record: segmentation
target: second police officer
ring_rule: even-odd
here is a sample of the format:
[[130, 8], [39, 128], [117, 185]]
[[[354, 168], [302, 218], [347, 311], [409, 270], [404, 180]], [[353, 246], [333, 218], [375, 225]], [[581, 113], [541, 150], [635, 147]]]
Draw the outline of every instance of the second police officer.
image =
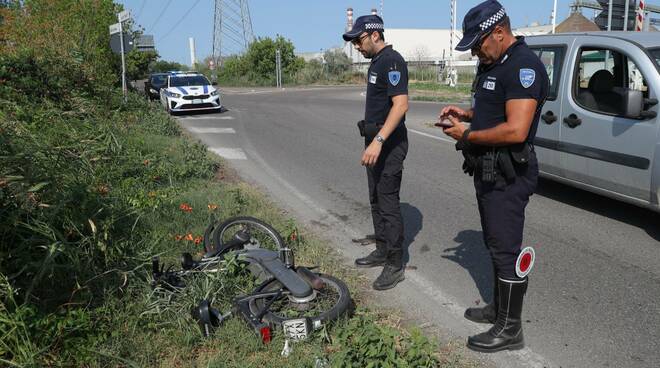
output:
[[375, 290], [391, 289], [404, 279], [403, 248], [404, 234], [399, 195], [403, 169], [403, 163], [408, 151], [407, 131], [404, 123], [408, 105], [408, 75], [406, 63], [400, 54], [385, 44], [383, 20], [378, 15], [367, 15], [358, 18], [350, 31], [343, 35], [344, 41], [349, 41], [365, 58], [372, 59], [367, 75], [367, 85], [365, 115], [363, 120], [358, 123], [361, 135], [365, 136], [365, 146], [360, 163], [366, 167], [370, 201], [376, 244], [376, 249], [366, 257], [357, 259], [355, 263], [359, 267], [369, 267], [384, 266], [382, 272], [372, 285]]
[[[543, 62], [527, 47], [523, 37], [516, 37], [512, 34], [509, 19], [500, 3], [494, 0], [481, 2], [467, 13], [463, 22], [463, 37], [455, 49], [470, 52], [479, 57], [479, 65], [473, 89], [474, 97], [472, 109], [466, 110], [453, 106], [442, 108], [439, 119], [450, 119], [451, 127], [443, 129], [446, 134], [457, 140], [457, 147], [465, 157], [464, 170], [474, 177], [474, 183], [485, 244], [489, 251], [494, 269], [494, 301], [482, 308], [468, 308], [464, 317], [476, 322], [494, 324], [488, 331], [468, 338], [467, 346], [476, 351], [491, 352], [507, 349], [518, 349], [524, 346], [521, 317], [524, 296], [528, 285], [526, 274], [517, 269], [516, 264], [521, 251], [526, 206], [537, 185], [538, 166], [532, 143], [535, 136], [540, 112], [548, 93], [549, 81]], [[469, 129], [461, 122], [472, 122]]]

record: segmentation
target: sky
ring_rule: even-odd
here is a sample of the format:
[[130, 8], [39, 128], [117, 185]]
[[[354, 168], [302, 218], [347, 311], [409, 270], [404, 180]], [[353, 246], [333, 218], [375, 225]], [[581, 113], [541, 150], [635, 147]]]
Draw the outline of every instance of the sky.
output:
[[[255, 37], [273, 37], [281, 35], [292, 41], [297, 52], [317, 52], [344, 44], [341, 38], [346, 22], [346, 7], [354, 8], [354, 18], [369, 13], [372, 8], [380, 9], [381, 0], [248, 0]], [[129, 10], [135, 22], [145, 28], [145, 33], [154, 35], [157, 50], [163, 60], [175, 61], [190, 65], [189, 37], [195, 38], [196, 56], [199, 61], [212, 53], [214, 0], [115, 0]], [[450, 0], [383, 0], [383, 14], [386, 36], [388, 27], [395, 28], [450, 28]], [[510, 17], [514, 28], [536, 22], [549, 24], [554, 0], [500, 0]], [[470, 8], [481, 2], [481, 0], [457, 0], [458, 16], [457, 27], [461, 29], [462, 19]], [[569, 15], [569, 5], [573, 0], [558, 0], [557, 11], [557, 25]], [[586, 8], [583, 14], [590, 18], [595, 14]]]

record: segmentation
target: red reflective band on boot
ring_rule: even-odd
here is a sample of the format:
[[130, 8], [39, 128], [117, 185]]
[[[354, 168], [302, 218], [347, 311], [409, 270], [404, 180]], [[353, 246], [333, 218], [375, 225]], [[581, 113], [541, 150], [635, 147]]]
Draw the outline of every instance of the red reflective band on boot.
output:
[[535, 259], [535, 250], [531, 247], [527, 247], [522, 250], [517, 259], [516, 264], [515, 272], [518, 277], [523, 278], [527, 276], [533, 267]]

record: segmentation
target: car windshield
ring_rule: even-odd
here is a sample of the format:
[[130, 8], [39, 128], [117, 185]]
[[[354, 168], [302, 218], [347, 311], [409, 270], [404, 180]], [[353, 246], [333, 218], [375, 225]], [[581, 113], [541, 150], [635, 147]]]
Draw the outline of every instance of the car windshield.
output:
[[152, 76], [150, 81], [151, 85], [159, 87], [163, 86], [166, 82], [167, 80], [167, 76], [165, 75], [156, 75]]
[[206, 77], [201, 75], [197, 76], [173, 77], [170, 78], [170, 87], [191, 86], [206, 85], [210, 85], [210, 83]]
[[660, 48], [655, 48], [657, 49], [653, 49], [649, 50], [651, 54], [655, 60], [657, 65], [660, 67]]

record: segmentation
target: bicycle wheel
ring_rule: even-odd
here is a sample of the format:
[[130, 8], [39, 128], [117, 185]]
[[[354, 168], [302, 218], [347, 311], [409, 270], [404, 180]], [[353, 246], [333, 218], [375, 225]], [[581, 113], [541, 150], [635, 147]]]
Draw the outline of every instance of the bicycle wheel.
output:
[[261, 248], [275, 250], [286, 247], [284, 241], [279, 233], [270, 225], [258, 219], [251, 217], [235, 217], [227, 220], [215, 228], [213, 232], [213, 241], [215, 248], [220, 250], [221, 254], [231, 249], [224, 249], [226, 245], [234, 236], [237, 232], [247, 232], [250, 240], [240, 249], [252, 249]]
[[205, 230], [203, 238], [203, 242], [205, 253], [210, 253], [214, 251], [216, 249], [215, 244], [213, 240], [213, 233], [216, 228], [216, 222], [212, 222]]
[[[317, 326], [326, 322], [338, 319], [342, 315], [347, 312], [350, 306], [350, 294], [348, 288], [344, 282], [332, 276], [324, 274], [316, 273], [326, 283], [324, 288], [320, 290], [315, 290], [315, 296], [312, 300], [305, 302], [300, 302], [296, 301], [286, 292], [277, 300], [272, 303], [268, 311], [263, 318], [267, 322], [279, 325], [286, 320], [307, 317], [311, 319], [313, 326]], [[277, 291], [283, 287], [280, 281], [276, 279], [270, 279], [260, 285], [256, 288], [255, 293], [260, 292]], [[267, 302], [264, 298], [250, 300], [249, 305], [251, 313], [258, 314], [264, 307]]]

